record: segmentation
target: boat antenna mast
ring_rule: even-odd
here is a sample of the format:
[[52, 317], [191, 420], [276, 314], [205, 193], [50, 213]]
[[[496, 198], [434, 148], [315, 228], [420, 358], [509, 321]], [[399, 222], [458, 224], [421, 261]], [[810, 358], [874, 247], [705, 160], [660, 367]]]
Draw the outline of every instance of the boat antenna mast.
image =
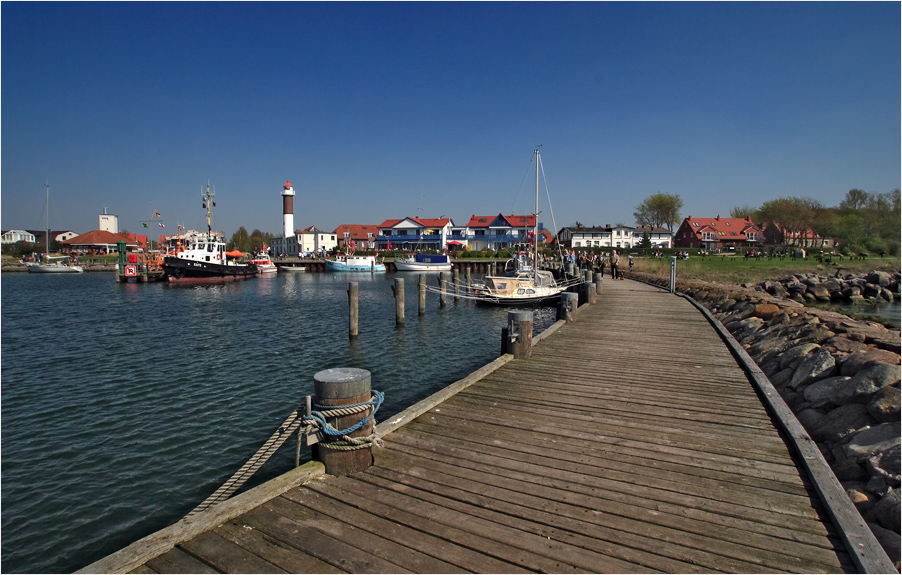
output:
[[539, 149], [542, 145], [538, 145], [535, 150], [536, 172], [535, 195], [533, 242], [533, 255], [534, 261], [532, 266], [534, 275], [538, 265], [538, 219], [539, 211], [538, 207], [539, 189], [539, 172], [540, 156]]
[[206, 218], [208, 230], [208, 238], [212, 240], [213, 237], [212, 232], [211, 218], [212, 212], [212, 207], [215, 207], [215, 202], [212, 201], [212, 197], [216, 194], [210, 190], [209, 181], [206, 187], [206, 192], [202, 192], [203, 206], [206, 210]]
[[45, 228], [46, 232], [45, 235], [45, 239], [46, 249], [45, 256], [49, 264], [50, 259], [49, 242], [50, 233], [49, 216], [50, 207], [49, 200], [49, 181], [45, 182], [46, 198], [46, 205]]

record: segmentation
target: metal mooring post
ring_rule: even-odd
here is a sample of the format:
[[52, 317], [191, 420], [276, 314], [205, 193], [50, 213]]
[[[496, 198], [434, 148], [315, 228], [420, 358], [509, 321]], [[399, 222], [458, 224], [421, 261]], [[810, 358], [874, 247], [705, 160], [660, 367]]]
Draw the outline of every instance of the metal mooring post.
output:
[[527, 311], [509, 311], [507, 328], [502, 329], [502, 346], [505, 352], [513, 354], [515, 359], [522, 359], [531, 357], [534, 316], [533, 312]]
[[[334, 368], [321, 371], [314, 375], [314, 390], [316, 406], [321, 409], [327, 409], [367, 402], [372, 399], [371, 384], [371, 375], [369, 371], [356, 368]], [[318, 445], [319, 460], [324, 464], [326, 473], [330, 475], [343, 476], [362, 471], [372, 465], [373, 457], [370, 447], [353, 450], [337, 450], [329, 448], [329, 443], [341, 438], [327, 435]], [[346, 429], [358, 423], [369, 415], [373, 409], [371, 405], [368, 410], [335, 418], [330, 424], [337, 429]], [[367, 437], [373, 433], [374, 419], [372, 418], [360, 428], [348, 434], [349, 437]]]
[[670, 293], [675, 293], [676, 264], [677, 259], [676, 256], [671, 256], [670, 284]]

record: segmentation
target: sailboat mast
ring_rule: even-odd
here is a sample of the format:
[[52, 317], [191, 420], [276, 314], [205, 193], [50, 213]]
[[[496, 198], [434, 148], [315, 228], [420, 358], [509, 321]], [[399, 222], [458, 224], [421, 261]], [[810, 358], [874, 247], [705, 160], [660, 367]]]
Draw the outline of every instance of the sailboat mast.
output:
[[211, 198], [214, 194], [210, 190], [210, 186], [208, 182], [206, 189], [205, 200], [206, 214], [206, 218], [208, 226], [208, 238], [212, 240], [211, 214]]
[[536, 181], [535, 188], [534, 229], [533, 235], [534, 245], [534, 256], [535, 260], [532, 268], [536, 269], [538, 265], [537, 241], [538, 235], [538, 208], [539, 186], [539, 165], [540, 157], [538, 147], [535, 151], [536, 161]]
[[50, 233], [49, 222], [49, 213], [50, 209], [49, 202], [49, 182], [45, 183], [46, 193], [46, 207], [47, 211], [45, 220], [46, 232], [45, 238], [46, 250], [45, 254], [49, 264], [50, 258], [49, 253], [49, 237]]

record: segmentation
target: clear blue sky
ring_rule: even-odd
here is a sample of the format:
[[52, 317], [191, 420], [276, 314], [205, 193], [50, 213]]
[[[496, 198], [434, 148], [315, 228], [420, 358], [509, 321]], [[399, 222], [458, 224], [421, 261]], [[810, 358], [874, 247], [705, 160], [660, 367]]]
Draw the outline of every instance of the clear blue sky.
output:
[[[539, 143], [557, 225], [634, 223], [633, 212], [640, 200], [659, 191], [682, 196], [685, 216], [726, 216], [735, 205], [753, 205], [782, 196], [807, 196], [833, 207], [851, 187], [882, 193], [900, 186], [900, 2], [706, 3], [470, 3], [4, 2], [2, 7], [2, 228], [43, 228], [44, 182], [51, 184], [51, 227], [82, 232], [97, 228], [103, 207], [120, 217], [120, 227], [136, 232], [151, 212], [161, 212], [169, 233], [178, 222], [197, 229], [204, 224], [199, 191], [209, 181], [216, 189], [214, 227], [230, 236], [238, 227], [281, 233], [281, 187], [288, 178], [296, 188], [295, 226], [333, 229], [341, 223], [377, 224], [388, 218], [449, 216], [462, 225], [472, 215], [531, 212], [530, 154]], [[550, 211], [544, 206], [540, 221], [551, 227]]]

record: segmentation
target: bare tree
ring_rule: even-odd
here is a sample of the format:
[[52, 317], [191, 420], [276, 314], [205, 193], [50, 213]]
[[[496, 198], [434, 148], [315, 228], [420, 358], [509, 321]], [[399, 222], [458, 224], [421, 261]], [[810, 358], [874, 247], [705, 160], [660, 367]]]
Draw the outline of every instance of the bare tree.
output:
[[665, 227], [672, 232], [676, 222], [680, 220], [680, 213], [683, 207], [683, 202], [679, 195], [662, 193], [658, 192], [644, 199], [636, 208], [634, 215], [636, 219], [636, 224], [640, 226]]

